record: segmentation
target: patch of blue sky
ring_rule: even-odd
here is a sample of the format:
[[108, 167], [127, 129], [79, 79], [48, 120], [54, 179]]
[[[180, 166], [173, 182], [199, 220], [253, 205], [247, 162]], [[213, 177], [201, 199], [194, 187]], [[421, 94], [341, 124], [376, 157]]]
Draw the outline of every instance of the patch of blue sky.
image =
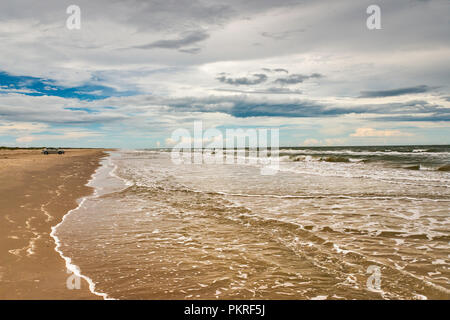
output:
[[111, 87], [93, 83], [88, 83], [81, 86], [69, 87], [65, 87], [58, 85], [55, 80], [26, 76], [20, 76], [12, 75], [8, 73], [0, 71], [0, 93], [16, 92], [32, 96], [56, 96], [66, 98], [75, 98], [81, 100], [98, 100], [116, 96], [128, 96], [137, 94], [137, 91], [118, 91]]
[[63, 109], [74, 111], [84, 111], [88, 113], [97, 113], [99, 112], [90, 108], [80, 107], [67, 107]]

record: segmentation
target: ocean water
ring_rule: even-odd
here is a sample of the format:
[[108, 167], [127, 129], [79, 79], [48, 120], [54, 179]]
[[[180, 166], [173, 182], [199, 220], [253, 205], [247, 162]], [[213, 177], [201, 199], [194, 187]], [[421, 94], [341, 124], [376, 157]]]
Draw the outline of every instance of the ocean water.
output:
[[[274, 175], [261, 175], [259, 164], [173, 164], [169, 150], [125, 150], [113, 152], [104, 160], [90, 182], [95, 189], [94, 195], [84, 198], [77, 209], [70, 212], [54, 231], [59, 243], [58, 249], [83, 276], [91, 281], [91, 290], [106, 297], [118, 299], [424, 299], [450, 299], [449, 271], [450, 261], [450, 146], [408, 146], [393, 147], [280, 148], [279, 171]], [[378, 285], [373, 285], [374, 268], [379, 270]]]

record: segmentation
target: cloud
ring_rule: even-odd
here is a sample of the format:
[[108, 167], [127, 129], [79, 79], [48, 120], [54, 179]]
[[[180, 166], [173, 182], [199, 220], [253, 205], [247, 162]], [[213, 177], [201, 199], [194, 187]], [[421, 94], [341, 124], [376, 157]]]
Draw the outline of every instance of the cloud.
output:
[[432, 90], [432, 88], [428, 86], [424, 85], [418, 85], [420, 86], [401, 88], [388, 90], [370, 91], [361, 91], [361, 95], [360, 97], [364, 98], [368, 98], [387, 97], [404, 95], [409, 94], [414, 94], [428, 92]]
[[6, 121], [15, 122], [31, 122], [51, 124], [75, 124], [106, 123], [128, 119], [129, 115], [119, 111], [102, 107], [102, 105], [93, 101], [88, 102], [77, 99], [52, 96], [31, 96], [11, 93], [6, 95], [0, 95], [0, 117]]
[[268, 77], [264, 74], [255, 74], [251, 75], [254, 76], [251, 78], [247, 77], [231, 78], [224, 75], [222, 75], [216, 78], [218, 80], [223, 83], [224, 83], [232, 85], [238, 85], [236, 86], [243, 85], [254, 85], [262, 83], [266, 81]]
[[[236, 117], [241, 117], [243, 118], [252, 117], [312, 117], [320, 115], [325, 115], [328, 111], [331, 114], [339, 113], [339, 110], [331, 110], [327, 111], [327, 107], [316, 103], [316, 102], [304, 100], [306, 101], [296, 101], [280, 103], [261, 102], [253, 101], [237, 101], [231, 110], [231, 114]], [[343, 109], [342, 112], [346, 112]]]
[[310, 75], [296, 74], [292, 74], [287, 77], [283, 78], [279, 78], [275, 80], [275, 83], [282, 84], [280, 85], [285, 85], [296, 84], [301, 83], [308, 79], [315, 78], [319, 78], [323, 77], [322, 75], [317, 73], [314, 73]]
[[75, 140], [92, 137], [99, 137], [103, 135], [102, 133], [82, 128], [61, 128], [59, 127], [55, 128], [45, 123], [27, 122], [12, 122], [8, 121], [0, 123], [0, 136], [6, 135], [14, 138], [16, 143], [21, 144], [27, 144], [36, 141], [61, 140]]
[[275, 40], [283, 40], [294, 36], [299, 33], [301, 33], [307, 31], [303, 28], [299, 29], [296, 29], [284, 31], [276, 32], [263, 32], [262, 31], [261, 36]]
[[237, 118], [260, 117], [287, 117], [285, 118], [304, 117], [331, 116], [350, 113], [347, 109], [333, 107], [322, 104], [315, 101], [294, 99], [274, 99], [268, 100], [257, 97], [254, 98], [246, 95], [235, 95], [233, 96], [213, 96], [201, 98], [195, 97], [173, 98], [160, 100], [156, 99], [153, 103], [165, 105], [169, 106], [172, 112], [190, 112], [213, 113], [225, 113]]
[[429, 103], [423, 100], [415, 100], [398, 103], [361, 104], [351, 101], [339, 104], [331, 101], [302, 98], [294, 98], [288, 95], [268, 95], [248, 94], [247, 90], [238, 90], [230, 89], [231, 92], [244, 93], [232, 95], [215, 95], [199, 97], [195, 96], [159, 97], [145, 95], [134, 97], [111, 98], [101, 102], [97, 101], [95, 103], [108, 104], [114, 104], [118, 106], [125, 105], [126, 109], [119, 107], [124, 111], [135, 114], [140, 110], [160, 110], [164, 113], [172, 114], [201, 113], [221, 113], [230, 115], [237, 118], [262, 117], [309, 118], [334, 117], [356, 115], [361, 119], [365, 118], [376, 122], [380, 117], [385, 121], [400, 121], [395, 117], [412, 117], [409, 121], [423, 117], [430, 117], [430, 121], [444, 121], [450, 114], [450, 107]]
[[399, 130], [379, 130], [371, 128], [357, 128], [355, 132], [351, 134], [350, 135], [350, 136], [355, 137], [395, 137], [408, 136], [412, 136], [412, 133], [402, 132]]
[[196, 54], [200, 52], [201, 50], [201, 48], [197, 47], [193, 47], [195, 48], [180, 49], [177, 51], [181, 52], [193, 54]]
[[28, 143], [33, 141], [37, 139], [36, 138], [35, 136], [22, 136], [24, 137], [20, 137], [16, 139], [16, 142], [19, 143]]
[[41, 123], [25, 122], [8, 122], [10, 121], [6, 122], [0, 123], [0, 135], [5, 134], [18, 134], [22, 133], [39, 132], [46, 130], [49, 126], [46, 124]]
[[320, 140], [312, 138], [308, 138], [303, 141], [303, 142], [304, 143], [299, 145], [310, 146], [331, 146], [344, 145], [348, 141], [344, 138], [330, 138], [320, 139]]
[[283, 72], [288, 74], [290, 72], [286, 69], [282, 68], [276, 68], [272, 69], [268, 68], [262, 68], [263, 71], [270, 72]]
[[312, 145], [318, 145], [320, 144], [319, 140], [312, 138], [308, 138], [303, 141], [303, 145], [309, 146]]
[[103, 135], [98, 132], [81, 129], [70, 129], [66, 128], [64, 129], [50, 129], [48, 134], [32, 134], [18, 137], [16, 140], [17, 143], [28, 143], [36, 141], [63, 140], [76, 140], [84, 138], [88, 138], [93, 137], [98, 138]]
[[450, 113], [430, 113], [432, 114], [420, 115], [396, 115], [382, 116], [372, 119], [375, 121], [384, 121], [407, 122], [446, 122], [450, 121]]
[[268, 87], [270, 88], [259, 90], [252, 90], [254, 91], [235, 89], [226, 89], [222, 88], [214, 89], [216, 91], [228, 92], [232, 92], [248, 94], [300, 94], [304, 93], [300, 90], [298, 90], [287, 88], [281, 87], [283, 88], [277, 87]]
[[177, 39], [165, 40], [161, 40], [155, 41], [149, 44], [135, 46], [132, 48], [145, 49], [154, 49], [158, 48], [163, 49], [179, 49], [183, 50], [183, 52], [193, 53], [197, 53], [200, 48], [180, 49], [188, 46], [190, 46], [197, 43], [205, 40], [209, 38], [209, 34], [202, 30], [198, 30], [196, 31], [187, 32]]

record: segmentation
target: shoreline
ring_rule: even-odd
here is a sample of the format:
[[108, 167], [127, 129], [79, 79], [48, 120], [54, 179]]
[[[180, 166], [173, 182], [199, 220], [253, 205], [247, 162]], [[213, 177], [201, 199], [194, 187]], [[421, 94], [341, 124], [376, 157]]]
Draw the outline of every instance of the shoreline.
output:
[[[73, 263], [71, 258], [64, 255], [60, 248], [61, 244], [60, 240], [56, 234], [58, 227], [65, 221], [66, 217], [70, 215], [81, 207], [84, 203], [89, 197], [94, 197], [98, 194], [94, 188], [90, 194], [78, 199], [78, 206], [75, 208], [70, 210], [64, 215], [59, 223], [51, 227], [50, 236], [54, 239], [55, 245], [54, 249], [60, 256], [65, 262], [67, 270], [70, 271], [79, 278], [85, 280], [88, 284], [89, 291], [93, 294], [97, 296], [101, 297], [105, 300], [113, 300], [105, 293], [97, 292], [95, 289], [96, 286], [92, 279], [87, 276], [83, 275], [79, 267]], [[89, 187], [95, 176], [103, 166], [101, 163], [102, 157], [99, 161], [99, 165], [86, 183], [85, 186]]]
[[83, 203], [82, 199], [93, 194], [93, 188], [87, 185], [100, 166], [100, 160], [107, 155], [103, 149], [67, 149], [65, 155], [42, 155], [39, 150], [15, 149], [17, 150], [0, 150], [0, 191], [2, 195], [0, 202], [0, 278], [0, 299], [102, 299], [103, 295], [97, 295], [90, 290], [92, 284], [81, 274], [81, 285], [79, 289], [68, 289], [67, 283], [72, 274], [67, 272], [67, 260], [57, 251], [58, 243], [52, 234], [56, 227], [61, 224], [64, 218]]

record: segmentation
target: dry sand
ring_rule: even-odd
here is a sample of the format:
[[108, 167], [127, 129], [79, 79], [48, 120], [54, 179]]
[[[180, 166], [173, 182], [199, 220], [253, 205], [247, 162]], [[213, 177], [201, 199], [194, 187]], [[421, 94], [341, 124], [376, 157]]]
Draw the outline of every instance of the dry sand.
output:
[[66, 155], [42, 155], [39, 150], [0, 150], [0, 299], [99, 299], [89, 291], [87, 281], [81, 280], [81, 289], [68, 290], [66, 283], [69, 276], [66, 270], [65, 262], [55, 250], [55, 242], [50, 235], [51, 227], [59, 223], [64, 215], [70, 210], [77, 207], [77, 199], [90, 194], [93, 190], [85, 185], [98, 166], [100, 158], [106, 155], [103, 150], [95, 149], [74, 149], [66, 150]]

